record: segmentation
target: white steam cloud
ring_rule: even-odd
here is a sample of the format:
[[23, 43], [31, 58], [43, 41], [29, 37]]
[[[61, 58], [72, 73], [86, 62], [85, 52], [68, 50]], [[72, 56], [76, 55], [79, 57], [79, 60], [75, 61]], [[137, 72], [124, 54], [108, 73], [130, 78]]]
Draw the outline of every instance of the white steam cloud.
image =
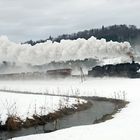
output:
[[127, 42], [121, 43], [115, 42], [111, 42], [113, 41], [108, 42], [104, 39], [99, 40], [94, 37], [91, 37], [91, 38], [87, 40], [83, 39], [79, 39], [71, 41], [72, 40], [62, 40], [60, 43], [48, 41], [44, 43], [37, 44], [33, 46], [26, 44], [20, 45], [22, 44], [17, 44], [8, 40], [8, 38], [4, 36], [0, 36], [0, 64], [4, 61], [10, 62], [14, 62], [18, 64], [23, 64], [40, 65], [44, 64], [49, 63], [52, 61], [60, 61], [75, 60], [79, 59], [82, 60], [86, 58], [96, 58], [100, 60], [103, 58], [114, 58], [122, 56], [128, 57], [127, 53], [131, 51], [131, 45]]

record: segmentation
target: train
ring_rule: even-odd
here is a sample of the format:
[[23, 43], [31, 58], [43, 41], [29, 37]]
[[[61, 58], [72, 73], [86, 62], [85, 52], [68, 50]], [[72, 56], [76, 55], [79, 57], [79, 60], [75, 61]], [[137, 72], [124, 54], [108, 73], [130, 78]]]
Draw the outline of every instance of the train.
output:
[[136, 78], [140, 78], [140, 72], [139, 74], [140, 65], [139, 63], [135, 63], [133, 60], [132, 63], [127, 63], [113, 64], [109, 64], [101, 66], [96, 66], [92, 68], [92, 69], [88, 71], [88, 76], [101, 77], [107, 76], [112, 77], [125, 77]]

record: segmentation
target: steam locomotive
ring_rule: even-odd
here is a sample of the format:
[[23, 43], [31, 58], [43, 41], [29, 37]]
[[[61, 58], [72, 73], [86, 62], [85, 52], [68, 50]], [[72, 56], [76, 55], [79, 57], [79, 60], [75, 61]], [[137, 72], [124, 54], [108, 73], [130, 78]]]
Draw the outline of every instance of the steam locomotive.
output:
[[96, 66], [91, 69], [93, 70], [89, 70], [88, 73], [89, 76], [100, 77], [108, 76], [115, 77], [127, 77], [134, 78], [138, 78], [140, 77], [140, 73], [137, 71], [140, 69], [140, 65], [139, 63], [135, 63], [133, 60], [132, 63], [123, 63], [117, 64], [115, 65], [111, 64], [100, 66]]

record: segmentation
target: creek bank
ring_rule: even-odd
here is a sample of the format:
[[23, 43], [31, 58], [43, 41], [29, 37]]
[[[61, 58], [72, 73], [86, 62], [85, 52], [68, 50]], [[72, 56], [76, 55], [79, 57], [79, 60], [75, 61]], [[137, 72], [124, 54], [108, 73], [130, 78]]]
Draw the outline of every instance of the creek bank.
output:
[[41, 125], [45, 125], [46, 123], [53, 122], [67, 115], [70, 115], [75, 113], [76, 112], [85, 110], [89, 108], [93, 105], [92, 101], [106, 101], [114, 104], [115, 106], [114, 110], [110, 114], [106, 114], [101, 117], [102, 118], [96, 119], [93, 123], [93, 124], [100, 123], [113, 118], [113, 115], [119, 111], [120, 111], [120, 109], [125, 107], [129, 102], [128, 102], [124, 100], [108, 98], [104, 97], [100, 97], [96, 96], [90, 97], [82, 96], [84, 97], [79, 97], [80, 100], [80, 98], [88, 101], [86, 103], [78, 104], [74, 104], [72, 108], [69, 108], [65, 107], [58, 110], [52, 113], [46, 114], [48, 115], [40, 115], [34, 114], [31, 119], [27, 117], [26, 120], [21, 120], [20, 117], [16, 116], [9, 116], [7, 119], [5, 124], [3, 125], [0, 124], [0, 131], [11, 131], [20, 130], [22, 128], [27, 128], [36, 126]]
[[106, 121], [114, 118], [113, 115], [121, 111], [121, 109], [126, 107], [127, 105], [128, 103], [129, 105], [129, 101], [119, 99], [115, 99], [103, 97], [92, 97], [95, 99], [99, 101], [106, 101], [106, 100], [114, 104], [115, 106], [115, 107], [112, 113], [107, 114], [103, 115], [100, 119], [96, 119], [93, 123], [93, 124], [102, 123], [100, 122], [105, 122]]
[[[73, 108], [62, 108], [54, 112], [44, 116], [34, 115], [33, 114], [33, 118], [27, 118], [24, 122], [22, 121], [18, 118], [14, 119], [17, 124], [21, 121], [20, 125], [17, 125], [17, 127], [14, 127], [17, 129], [7, 129], [6, 125], [4, 126], [5, 130], [6, 131], [2, 131], [2, 135], [0, 135], [1, 138], [2, 136], [2, 140], [6, 140], [7, 139], [16, 137], [29, 135], [34, 134], [49, 133], [57, 130], [71, 127], [75, 126], [84, 125], [94, 124], [103, 122], [113, 118], [113, 115], [118, 112], [128, 104], [129, 102], [122, 100], [109, 98], [99, 97], [86, 97], [82, 96], [84, 97], [78, 97], [79, 99], [83, 99], [87, 101], [88, 102], [82, 104], [74, 105]], [[14, 123], [13, 126], [16, 126]]]
[[85, 110], [91, 107], [92, 105], [93, 104], [89, 101], [86, 102], [80, 103], [78, 104], [74, 104], [71, 108], [69, 107], [60, 108], [60, 109], [54, 112], [50, 113], [46, 115], [42, 115], [34, 114], [31, 119], [30, 117], [29, 119], [27, 116], [26, 120], [21, 120], [20, 117], [16, 116], [9, 116], [6, 121], [4, 125], [0, 124], [0, 131], [16, 131], [21, 129], [22, 128], [27, 128], [36, 126], [41, 125], [45, 125], [47, 123], [52, 122], [67, 115], [68, 115], [72, 114], [76, 112]]

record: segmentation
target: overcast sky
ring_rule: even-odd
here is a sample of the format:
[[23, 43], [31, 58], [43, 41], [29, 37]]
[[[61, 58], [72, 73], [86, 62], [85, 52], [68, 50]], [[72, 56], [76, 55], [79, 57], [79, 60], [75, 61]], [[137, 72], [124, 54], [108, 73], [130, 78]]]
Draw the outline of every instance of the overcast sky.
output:
[[32, 40], [45, 39], [50, 35], [55, 37], [56, 36], [65, 33], [71, 33], [87, 29], [95, 28], [104, 25], [106, 26], [116, 24], [133, 24], [140, 27], [140, 0], [0, 0], [0, 35], [7, 35], [9, 39], [17, 42], [21, 42], [26, 41], [32, 39]]

